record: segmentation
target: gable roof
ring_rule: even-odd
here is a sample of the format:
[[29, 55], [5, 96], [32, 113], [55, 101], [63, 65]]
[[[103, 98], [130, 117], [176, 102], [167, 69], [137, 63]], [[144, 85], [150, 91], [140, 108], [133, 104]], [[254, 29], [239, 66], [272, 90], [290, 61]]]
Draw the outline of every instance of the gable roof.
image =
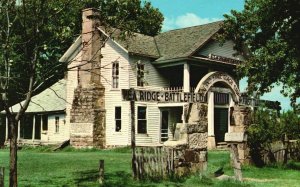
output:
[[200, 48], [220, 30], [222, 21], [217, 21], [219, 22], [215, 22], [203, 25], [174, 30], [166, 32], [160, 34], [155, 37], [160, 54], [160, 58], [155, 61], [159, 61], [191, 56], [192, 53]]
[[[67, 80], [63, 79], [56, 83], [39, 94], [32, 97], [29, 105], [26, 111], [26, 113], [31, 113], [48, 112], [61, 111], [65, 110], [66, 106], [66, 81]], [[11, 107], [13, 112], [17, 112], [20, 110], [20, 106], [21, 105], [17, 104]], [[20, 103], [23, 105], [24, 101]], [[3, 110], [1, 113], [5, 113]]]
[[159, 61], [174, 59], [178, 58], [187, 57], [193, 54], [197, 50], [201, 47], [209, 40], [219, 31], [221, 27], [222, 21], [217, 21], [219, 22], [215, 22], [202, 25], [179, 29], [169, 31], [161, 33], [153, 37], [137, 33], [133, 33], [132, 36], [128, 36], [124, 38], [120, 37], [120, 30], [116, 29], [104, 29], [99, 27], [99, 30], [103, 32], [108, 31], [114, 32], [111, 37], [119, 44], [123, 47], [130, 53], [151, 57]]

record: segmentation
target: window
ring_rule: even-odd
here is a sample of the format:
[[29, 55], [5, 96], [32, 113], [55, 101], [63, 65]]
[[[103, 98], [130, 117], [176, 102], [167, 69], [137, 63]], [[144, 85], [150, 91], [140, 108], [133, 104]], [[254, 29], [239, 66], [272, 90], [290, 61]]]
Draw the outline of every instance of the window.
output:
[[57, 115], [55, 118], [55, 132], [58, 133], [59, 131], [59, 118]]
[[229, 94], [225, 93], [220, 93], [214, 92], [214, 104], [219, 105], [224, 105], [229, 104]]
[[120, 132], [121, 130], [121, 107], [115, 107], [115, 130], [116, 132]]
[[144, 64], [137, 64], [137, 86], [144, 86]]
[[137, 133], [141, 133], [143, 134], [147, 133], [147, 124], [146, 113], [147, 107], [139, 106], [138, 105], [138, 109], [137, 113], [138, 111], [137, 115], [138, 113], [137, 120], [138, 118], [137, 129]]
[[119, 86], [119, 62], [116, 61], [112, 63], [112, 88], [118, 88]]
[[48, 116], [47, 115], [43, 115], [42, 118], [42, 130], [44, 131], [48, 131]]

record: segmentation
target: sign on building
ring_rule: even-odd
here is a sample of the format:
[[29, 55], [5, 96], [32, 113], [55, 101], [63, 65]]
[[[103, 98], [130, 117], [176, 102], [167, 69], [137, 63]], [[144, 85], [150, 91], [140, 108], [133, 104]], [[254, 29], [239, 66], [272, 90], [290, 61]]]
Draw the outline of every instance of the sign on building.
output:
[[144, 102], [150, 102], [171, 103], [206, 103], [207, 101], [205, 95], [204, 95], [200, 93], [184, 92], [180, 92], [160, 91], [142, 90], [130, 89], [122, 89], [122, 92], [123, 100], [130, 100]]

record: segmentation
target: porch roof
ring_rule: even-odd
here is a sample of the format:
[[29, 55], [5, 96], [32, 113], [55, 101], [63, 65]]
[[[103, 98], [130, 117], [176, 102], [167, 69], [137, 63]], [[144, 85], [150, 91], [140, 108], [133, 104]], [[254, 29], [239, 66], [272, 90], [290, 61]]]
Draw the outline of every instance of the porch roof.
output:
[[[31, 101], [26, 111], [26, 113], [43, 113], [48, 112], [61, 111], [65, 110], [66, 106], [66, 81], [67, 80], [63, 79], [56, 83], [39, 94], [32, 97]], [[18, 112], [20, 109], [20, 105], [19, 103], [11, 107], [13, 112]], [[5, 111], [0, 112], [5, 114]], [[23, 101], [20, 103], [22, 104], [25, 102]]]

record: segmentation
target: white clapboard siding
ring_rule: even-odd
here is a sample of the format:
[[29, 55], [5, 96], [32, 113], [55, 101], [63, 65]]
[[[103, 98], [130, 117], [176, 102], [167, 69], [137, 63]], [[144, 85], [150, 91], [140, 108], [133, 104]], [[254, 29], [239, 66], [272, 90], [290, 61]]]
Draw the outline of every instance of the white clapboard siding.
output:
[[145, 65], [144, 69], [145, 73], [144, 72], [145, 82], [145, 86], [141, 88], [146, 89], [157, 89], [167, 87], [169, 87], [169, 81], [154, 67], [149, 58], [133, 56], [130, 56], [129, 61], [130, 59], [130, 66], [131, 68], [129, 72], [130, 73], [129, 78], [130, 76], [130, 87], [137, 88], [137, 71], [136, 66], [138, 62], [142, 63]]
[[[130, 145], [131, 143], [130, 137], [131, 137], [130, 105], [128, 101], [122, 101], [122, 96], [121, 89], [127, 89], [131, 87], [137, 87], [136, 74], [136, 62], [139, 60], [145, 64], [145, 77], [147, 85], [143, 89], [157, 89], [169, 86], [168, 82], [155, 68], [151, 63], [149, 59], [145, 58], [129, 57], [127, 52], [113, 41], [109, 40], [101, 51], [103, 56], [101, 62], [101, 66], [106, 68], [101, 68], [101, 79], [102, 83], [105, 87], [105, 98], [106, 120], [106, 142], [108, 146], [119, 145]], [[159, 119], [160, 111], [156, 103], [142, 103], [136, 102], [136, 111], [138, 105], [142, 104], [147, 106], [147, 134], [137, 134], [136, 139], [137, 145], [151, 145], [159, 143], [160, 123]], [[112, 62], [118, 60], [120, 68], [119, 75], [119, 89], [112, 89]], [[122, 128], [121, 132], [115, 132], [115, 106], [122, 106]]]
[[[101, 68], [101, 81], [105, 89], [105, 99], [106, 121], [106, 143], [108, 146], [117, 145], [129, 145], [128, 138], [129, 133], [130, 135], [129, 120], [130, 120], [129, 111], [130, 110], [128, 101], [122, 101], [121, 89], [129, 89], [129, 81], [128, 70], [129, 66], [128, 59], [128, 53], [114, 42], [109, 39], [104, 48], [101, 50], [103, 57], [101, 60], [101, 66], [105, 68]], [[117, 61], [119, 62], [119, 89], [112, 89], [112, 62]], [[121, 107], [121, 114], [122, 124], [121, 132], [115, 132], [115, 107], [119, 106]]]
[[231, 58], [239, 60], [244, 60], [244, 58], [243, 57], [239, 55], [237, 56], [233, 56], [236, 52], [237, 51], [233, 49], [234, 44], [233, 41], [229, 40], [228, 39], [221, 47], [220, 44], [218, 41], [212, 41], [208, 43], [202, 48], [200, 50], [198, 53], [200, 55], [209, 56], [207, 55], [212, 54], [225, 57]]
[[[62, 142], [69, 139], [69, 137], [65, 135], [68, 135], [70, 131], [69, 129], [69, 125], [65, 120], [65, 114], [54, 114], [48, 116], [48, 130], [47, 135], [48, 133], [48, 139], [49, 143], [54, 142]], [[55, 118], [58, 117], [59, 117], [59, 132], [55, 132]]]
[[65, 116], [66, 124], [69, 129], [68, 133], [66, 133], [66, 135], [68, 138], [69, 140], [70, 136], [70, 112], [71, 110], [74, 97], [74, 91], [78, 85], [78, 67], [75, 67], [81, 62], [81, 58], [82, 52], [79, 52], [75, 58], [69, 63], [68, 68], [69, 69], [70, 69], [67, 73], [66, 98], [66, 118]]

